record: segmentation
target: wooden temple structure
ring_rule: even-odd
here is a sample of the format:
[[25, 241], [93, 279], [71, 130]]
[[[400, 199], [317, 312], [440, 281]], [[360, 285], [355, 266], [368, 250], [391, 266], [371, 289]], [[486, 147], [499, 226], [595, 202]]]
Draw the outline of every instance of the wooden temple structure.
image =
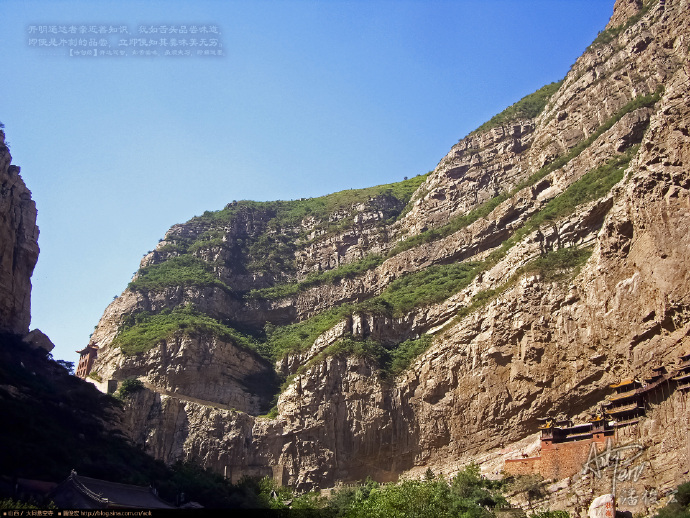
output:
[[590, 418], [586, 423], [573, 424], [572, 420], [568, 419], [559, 420], [547, 417], [538, 419], [543, 423], [538, 427], [541, 433], [540, 440], [542, 450], [551, 448], [556, 444], [576, 441], [587, 440], [604, 443], [607, 437], [612, 436], [614, 431], [613, 423], [605, 418], [601, 413], [597, 413]]
[[97, 357], [98, 346], [92, 343], [90, 343], [83, 349], [79, 351], [75, 351], [80, 355], [80, 357], [76, 372], [76, 376], [85, 379], [90, 372], [94, 362]]
[[685, 392], [686, 391], [690, 390], [690, 353], [680, 357], [681, 362], [676, 372], [674, 377], [672, 379], [678, 384], [677, 389]]
[[504, 466], [504, 472], [514, 475], [539, 474], [548, 479], [558, 479], [573, 475], [580, 469], [593, 447], [603, 450], [607, 441], [615, 436], [616, 429], [636, 424], [645, 416], [647, 407], [665, 399], [675, 390], [685, 392], [690, 390], [690, 353], [679, 357], [679, 363], [669, 371], [663, 366], [652, 367], [650, 376], [643, 381], [633, 378], [624, 379], [608, 386], [615, 392], [605, 397], [598, 410], [587, 422], [574, 424], [569, 418], [547, 416], [538, 419], [540, 436], [540, 452], [538, 456], [507, 459]]
[[634, 424], [642, 414], [644, 416], [644, 403], [639, 389], [643, 386], [642, 382], [636, 379], [625, 379], [620, 382], [609, 386], [611, 388], [615, 390], [615, 393], [606, 397], [606, 401], [603, 404], [605, 414], [612, 419], [615, 419], [618, 426], [630, 424]]

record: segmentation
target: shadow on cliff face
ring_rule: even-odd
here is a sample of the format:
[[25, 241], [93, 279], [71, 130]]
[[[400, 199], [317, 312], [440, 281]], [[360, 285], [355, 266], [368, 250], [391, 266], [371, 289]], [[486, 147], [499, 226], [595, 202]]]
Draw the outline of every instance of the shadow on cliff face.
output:
[[192, 464], [179, 464], [169, 467], [149, 456], [126, 439], [117, 428], [121, 405], [119, 401], [98, 391], [93, 385], [73, 376], [42, 349], [31, 350], [17, 335], [0, 334], [0, 414], [2, 421], [0, 434], [0, 497], [16, 497], [11, 492], [17, 477], [56, 482], [64, 480], [73, 469], [82, 475], [109, 481], [156, 487], [163, 499], [174, 503], [183, 492], [190, 499], [212, 508], [255, 508], [264, 506], [255, 494], [243, 487], [231, 484], [218, 475]]
[[113, 397], [102, 394], [95, 387], [68, 373], [66, 369], [53, 360], [44, 350], [30, 350], [17, 335], [3, 334], [0, 338], [0, 412], [4, 424], [0, 429], [0, 474], [57, 481], [64, 479], [72, 468], [94, 477], [122, 481], [140, 477], [142, 469], [157, 471], [163, 468], [162, 464], [152, 460], [135, 447], [129, 444], [114, 426], [119, 409], [119, 403]]
[[264, 413], [268, 412], [275, 403], [281, 387], [281, 380], [278, 374], [271, 368], [266, 368], [263, 372], [253, 373], [246, 376], [241, 380], [242, 385], [251, 393], [259, 397], [261, 401], [260, 406], [260, 411]]

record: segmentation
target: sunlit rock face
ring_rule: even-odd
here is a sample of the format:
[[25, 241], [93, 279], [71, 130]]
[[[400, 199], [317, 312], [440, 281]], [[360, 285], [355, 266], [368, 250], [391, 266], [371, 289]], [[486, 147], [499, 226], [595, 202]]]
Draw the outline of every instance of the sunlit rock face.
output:
[[37, 241], [39, 232], [36, 223], [36, 206], [20, 174], [20, 167], [11, 164], [11, 155], [5, 143], [5, 133], [0, 129], [0, 331], [23, 335], [29, 332], [31, 297], [31, 276], [37, 261], [39, 250]]
[[[427, 468], [450, 475], [474, 460], [490, 475], [500, 472], [502, 459], [538, 431], [537, 419], [550, 412], [584, 420], [609, 393], [608, 385], [626, 377], [645, 378], [657, 364], [671, 365], [690, 350], [690, 205], [689, 2], [667, 0], [665, 7], [618, 0], [609, 27], [625, 27], [605, 43], [594, 43], [577, 61], [537, 117], [512, 121], [462, 139], [421, 183], [406, 205], [389, 192], [339, 207], [327, 216], [303, 213], [297, 221], [277, 229], [273, 209], [247, 206], [228, 221], [196, 220], [173, 227], [141, 266], [163, 264], [183, 252], [203, 261], [224, 286], [214, 284], [128, 289], [107, 308], [92, 338], [101, 347], [95, 369], [106, 379], [140, 378], [148, 385], [129, 402], [124, 426], [132, 438], [165, 462], [190, 459], [237, 480], [243, 475], [270, 476], [299, 488], [326, 487], [371, 476], [382, 481], [423, 474]], [[483, 271], [450, 297], [390, 314], [361, 306], [336, 321], [327, 330], [271, 362], [209, 329], [191, 334], [181, 329], [137, 355], [125, 354], [115, 341], [132, 316], [158, 313], [191, 304], [202, 313], [236, 328], [253, 330], [259, 341], [266, 321], [277, 328], [306, 320], [346, 303], [355, 305], [381, 294], [397, 280], [433, 267], [463, 261], [485, 261]], [[687, 418], [676, 392], [651, 409], [635, 436], [659, 463], [648, 483], [669, 490], [688, 471]], [[389, 348], [427, 333], [434, 341], [397, 377], [382, 375], [379, 364], [367, 355], [328, 354], [341, 338], [370, 339]], [[589, 180], [585, 175], [627, 154], [624, 171], [614, 186], [556, 216], [534, 221]], [[305, 280], [309, 273], [331, 271], [374, 253], [382, 256], [365, 269], [275, 297], [246, 295], [251, 290]], [[549, 252], [575, 247], [592, 251], [585, 263], [548, 274], [528, 267]], [[501, 194], [492, 210], [433, 240], [421, 240], [401, 251], [396, 245], [484, 206]], [[251, 248], [263, 238], [279, 251], [261, 272], [250, 268], [261, 260]], [[277, 401], [277, 415], [261, 416], [271, 405], [274, 369], [288, 380]], [[586, 490], [579, 488], [568, 507], [587, 514]], [[549, 164], [555, 165], [535, 181], [529, 178]], [[179, 244], [194, 243], [208, 235], [207, 246]], [[640, 102], [657, 92], [658, 101]]]

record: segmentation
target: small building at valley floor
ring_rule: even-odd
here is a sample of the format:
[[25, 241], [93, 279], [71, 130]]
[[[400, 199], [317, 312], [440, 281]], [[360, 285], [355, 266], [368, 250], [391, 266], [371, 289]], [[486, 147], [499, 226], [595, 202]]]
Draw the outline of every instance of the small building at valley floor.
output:
[[76, 471], [72, 471], [68, 478], [60, 484], [50, 493], [50, 497], [57, 507], [63, 509], [177, 509], [172, 505], [168, 504], [157, 496], [156, 492], [153, 488], [105, 481], [77, 475]]

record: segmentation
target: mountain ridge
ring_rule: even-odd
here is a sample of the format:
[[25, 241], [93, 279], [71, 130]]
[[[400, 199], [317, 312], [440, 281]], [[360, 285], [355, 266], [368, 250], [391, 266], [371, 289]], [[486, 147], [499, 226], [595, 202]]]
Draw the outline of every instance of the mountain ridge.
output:
[[[93, 373], [104, 381], [138, 377], [153, 387], [137, 394], [127, 413], [125, 427], [131, 437], [166, 463], [188, 458], [237, 480], [243, 475], [269, 475], [280, 483], [306, 488], [371, 477], [387, 482], [428, 468], [451, 474], [465, 463], [483, 459], [486, 472], [495, 471], [499, 451], [534, 434], [537, 418], [553, 410], [584, 417], [619, 377], [645, 375], [651, 361], [670, 362], [687, 350], [690, 327], [687, 256], [690, 142], [688, 136], [688, 12], [683, 1], [665, 3], [616, 0], [611, 23], [579, 59], [534, 118], [520, 119], [464, 137], [429, 174], [378, 190], [357, 190], [363, 198], [329, 205], [322, 199], [287, 202], [233, 202], [224, 209], [173, 227], [145, 258], [128, 288], [106, 310], [91, 339], [101, 348]], [[659, 469], [654, 483], [667, 488], [684, 472], [688, 455], [661, 451], [659, 458], [676, 466]], [[638, 430], [651, 451], [678, 440], [669, 429], [650, 436], [651, 418]], [[272, 413], [262, 417], [274, 403], [270, 389], [258, 395], [255, 377], [268, 379], [285, 380]], [[135, 332], [144, 337], [136, 352], [121, 344]], [[230, 411], [189, 401], [191, 397], [233, 407]], [[385, 364], [398, 358], [398, 375], [386, 375]], [[683, 415], [669, 410], [680, 428]]]

